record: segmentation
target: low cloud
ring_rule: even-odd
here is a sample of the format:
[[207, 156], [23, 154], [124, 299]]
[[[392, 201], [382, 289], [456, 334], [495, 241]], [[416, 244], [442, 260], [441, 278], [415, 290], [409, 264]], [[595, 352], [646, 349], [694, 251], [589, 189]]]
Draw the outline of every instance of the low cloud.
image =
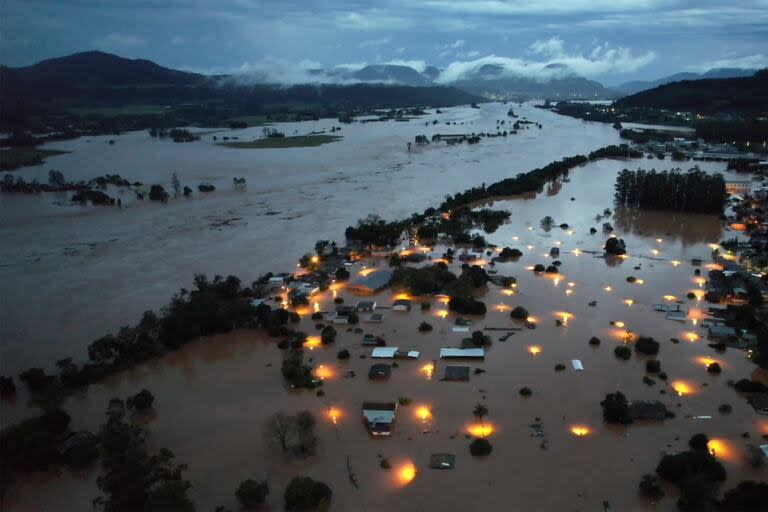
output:
[[688, 70], [704, 72], [714, 68], [758, 69], [768, 68], [768, 56], [761, 54], [755, 54], [746, 56], [720, 59], [704, 62], [698, 65], [688, 67]]
[[437, 81], [444, 83], [450, 83], [469, 76], [483, 66], [489, 64], [500, 66], [508, 76], [518, 76], [546, 79], [566, 73], [573, 73], [587, 77], [593, 77], [610, 73], [621, 74], [634, 72], [655, 60], [655, 52], [648, 52], [635, 56], [630, 49], [622, 47], [614, 47], [606, 43], [596, 46], [586, 55], [576, 52], [572, 53], [566, 52], [564, 42], [555, 36], [549, 39], [535, 41], [528, 49], [535, 58], [527, 59], [490, 55], [472, 60], [459, 60], [448, 65]]
[[381, 37], [383, 38], [374, 39], [363, 41], [357, 46], [360, 48], [375, 47], [389, 44], [392, 40], [391, 37]]

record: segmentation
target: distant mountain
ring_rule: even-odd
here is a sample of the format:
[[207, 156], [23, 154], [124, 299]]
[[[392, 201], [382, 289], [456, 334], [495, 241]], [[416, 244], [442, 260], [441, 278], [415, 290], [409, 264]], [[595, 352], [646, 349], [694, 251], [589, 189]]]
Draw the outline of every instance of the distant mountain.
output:
[[[191, 113], [178, 119], [204, 124], [228, 116], [260, 114], [285, 111], [287, 105], [309, 117], [370, 109], [461, 105], [483, 100], [479, 97], [449, 86], [436, 85], [426, 76], [409, 67], [392, 65], [368, 66], [354, 72], [352, 79], [370, 83], [327, 83], [327, 71], [317, 69], [318, 83], [289, 86], [260, 82], [251, 75], [247, 81], [238, 76], [209, 76], [166, 68], [147, 60], [129, 59], [101, 52], [86, 52], [44, 61], [31, 66], [13, 68], [0, 65], [0, 127], [4, 129], [27, 125], [33, 117], [76, 112], [78, 108], [90, 108], [147, 105], [182, 107]], [[166, 117], [181, 115], [169, 108]]]
[[674, 82], [686, 80], [691, 80], [715, 78], [735, 78], [752, 76], [757, 70], [755, 69], [749, 70], [733, 68], [714, 68], [704, 73], [684, 72], [679, 73], [651, 81], [632, 81], [623, 83], [611, 88], [617, 91], [626, 94], [633, 94], [638, 92]]
[[92, 51], [73, 54], [65, 57], [45, 60], [31, 66], [12, 68], [0, 66], [0, 76], [4, 84], [6, 80], [23, 84], [65, 87], [109, 87], [159, 85], [189, 85], [201, 83], [208, 78], [203, 75], [168, 69], [148, 60], [123, 58], [116, 55], [98, 51]]
[[499, 65], [493, 64], [485, 64], [475, 70], [465, 74], [458, 80], [451, 84], [466, 91], [488, 97], [513, 98], [524, 98], [529, 97], [559, 99], [580, 98], [605, 98], [614, 97], [615, 93], [608, 90], [599, 83], [574, 74], [564, 64], [552, 64], [547, 67], [552, 71], [551, 75], [538, 78], [521, 76], [509, 73], [506, 69]]
[[718, 113], [737, 112], [749, 114], [765, 113], [768, 109], [768, 68], [747, 77], [699, 79], [674, 82], [637, 93], [620, 99], [615, 104], [620, 107], [662, 108], [703, 113]]

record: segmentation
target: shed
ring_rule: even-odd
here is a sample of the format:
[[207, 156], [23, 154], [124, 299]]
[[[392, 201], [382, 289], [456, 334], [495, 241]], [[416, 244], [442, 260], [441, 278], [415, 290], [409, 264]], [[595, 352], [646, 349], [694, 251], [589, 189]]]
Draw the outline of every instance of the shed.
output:
[[376, 304], [377, 305], [375, 301], [359, 301], [355, 307], [358, 312], [368, 312], [372, 311], [376, 308]]
[[382, 313], [374, 313], [370, 315], [365, 319], [365, 322], [370, 323], [382, 323], [384, 316]]
[[572, 366], [575, 371], [583, 371], [584, 369], [583, 365], [581, 360], [577, 359], [572, 359], [571, 362]]
[[484, 359], [484, 349], [482, 348], [465, 349], [447, 348], [440, 348], [440, 359]]
[[724, 338], [737, 335], [737, 332], [735, 328], [724, 325], [714, 324], [716, 325], [711, 325], [708, 329], [708, 336], [713, 339]]
[[470, 376], [470, 366], [463, 366], [449, 365], [444, 367], [444, 375], [442, 380], [451, 381], [468, 381]]
[[393, 273], [389, 270], [382, 269], [370, 273], [366, 276], [362, 276], [352, 281], [347, 285], [347, 289], [355, 293], [368, 294], [373, 294], [383, 289], [389, 285], [392, 279]]
[[382, 347], [386, 345], [386, 341], [380, 336], [375, 336], [371, 334], [364, 334], [362, 341], [362, 346], [369, 346]]
[[630, 401], [628, 405], [628, 414], [631, 420], [664, 420], [667, 415], [667, 410], [665, 405], [659, 401]]
[[768, 444], [763, 444], [765, 445], [760, 445], [760, 449], [761, 449], [766, 458], [768, 458]]
[[456, 326], [452, 327], [452, 332], [457, 333], [465, 333], [469, 332], [469, 327], [467, 326]]
[[411, 301], [407, 299], [398, 299], [393, 302], [392, 309], [394, 311], [410, 311], [411, 307]]
[[386, 379], [390, 378], [391, 372], [391, 366], [387, 364], [380, 363], [371, 365], [368, 374], [369, 379], [375, 380]]
[[374, 348], [371, 354], [371, 358], [383, 358], [387, 359], [394, 358], [398, 350], [398, 347], [377, 347], [379, 348]]
[[362, 405], [363, 420], [372, 435], [377, 436], [389, 436], [395, 419], [397, 404], [393, 402], [386, 403], [372, 402], [364, 402]]
[[[438, 453], [430, 455], [429, 467], [433, 469], [453, 469], [455, 464], [455, 455], [446, 453]], [[766, 450], [768, 450], [768, 445], [766, 445]]]

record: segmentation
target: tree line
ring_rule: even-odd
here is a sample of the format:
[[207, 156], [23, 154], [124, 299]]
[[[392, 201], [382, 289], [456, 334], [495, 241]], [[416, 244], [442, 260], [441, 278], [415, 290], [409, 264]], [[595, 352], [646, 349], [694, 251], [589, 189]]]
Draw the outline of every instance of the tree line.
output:
[[634, 171], [623, 169], [617, 177], [615, 185], [615, 201], [617, 206], [645, 209], [652, 209], [693, 213], [722, 214], [727, 197], [724, 178], [720, 173], [709, 174], [696, 167], [684, 172], [680, 169], [658, 172], [654, 169], [649, 171], [641, 169]]

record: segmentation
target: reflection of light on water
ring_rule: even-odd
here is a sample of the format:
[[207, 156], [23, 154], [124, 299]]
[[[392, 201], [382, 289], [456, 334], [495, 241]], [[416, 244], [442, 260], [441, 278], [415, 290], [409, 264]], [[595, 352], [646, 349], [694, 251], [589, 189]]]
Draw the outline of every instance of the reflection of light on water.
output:
[[398, 479], [401, 485], [407, 485], [415, 479], [416, 473], [416, 468], [412, 463], [408, 462], [398, 471]]
[[526, 322], [529, 323], [533, 324], [537, 322], [537, 320], [536, 318], [532, 316], [528, 316], [526, 319]]
[[566, 291], [565, 289], [565, 293], [566, 295], [570, 295], [572, 294], [572, 290], [571, 289], [567, 289]]
[[699, 338], [698, 334], [692, 331], [690, 331], [686, 333], [686, 337], [689, 341], [693, 342], [698, 340]]
[[664, 295], [663, 298], [668, 301], [675, 301], [677, 300], [676, 296], [672, 295]]
[[322, 380], [333, 377], [334, 373], [332, 369], [321, 364], [315, 369], [314, 373], [316, 378]]
[[661, 243], [663, 242], [663, 239], [659, 238], [658, 239], [657, 237], [656, 242], [660, 244]]
[[528, 349], [529, 353], [534, 356], [538, 355], [541, 351], [542, 350], [540, 346], [534, 345], [532, 345], [528, 347]]
[[535, 267], [531, 265], [532, 266], [527, 266], [526, 269], [527, 270], [531, 271], [534, 270]]
[[699, 287], [703, 287], [704, 283], [705, 283], [705, 279], [703, 278], [696, 278], [695, 281], [698, 285]]
[[567, 312], [556, 312], [555, 315], [556, 316], [560, 317], [561, 321], [562, 321], [563, 325], [567, 325], [569, 320], [575, 316], [571, 313]]
[[393, 299], [394, 300], [412, 300], [413, 298], [409, 293], [405, 292], [401, 292], [401, 293], [396, 294]]
[[328, 412], [328, 416], [332, 423], [337, 424], [338, 419], [341, 415], [341, 412], [338, 408], [334, 407], [329, 407]]
[[503, 304], [498, 304], [496, 307], [497, 310], [501, 312], [507, 311], [511, 309], [510, 306]]
[[431, 418], [432, 414], [430, 409], [425, 406], [421, 406], [416, 409], [416, 414], [418, 418], [419, 418], [424, 422]]
[[367, 276], [375, 272], [376, 270], [372, 268], [364, 268], [360, 270], [359, 273], [362, 276]]
[[589, 427], [581, 425], [575, 425], [570, 428], [571, 433], [578, 437], [583, 437], [588, 435], [591, 433], [591, 429]]
[[317, 347], [321, 347], [322, 343], [320, 336], [308, 336], [304, 342], [302, 347], [312, 350]]
[[684, 381], [680, 380], [676, 380], [671, 383], [671, 385], [675, 392], [680, 396], [689, 395], [693, 393], [693, 389], [691, 385]]
[[314, 302], [313, 307], [314, 312], [316, 313], [320, 312], [320, 307], [318, 302]]
[[450, 297], [446, 295], [441, 295], [437, 297], [438, 301], [439, 302], [447, 305], [450, 301]]
[[434, 364], [432, 363], [428, 363], [421, 367], [421, 372], [428, 378], [426, 379], [431, 379], [433, 375], [435, 368]]
[[625, 327], [625, 323], [622, 321], [618, 321], [614, 322], [614, 325], [620, 328], [621, 328]]
[[527, 245], [527, 249], [530, 251], [534, 249], [534, 246], [532, 245]]
[[659, 251], [656, 249], [652, 249], [652, 254], [657, 255], [659, 254]]
[[437, 316], [441, 318], [446, 318], [448, 315], [448, 311], [446, 310], [438, 310], [436, 313]]
[[606, 286], [605, 288], [604, 286], [604, 291], [609, 292], [613, 291], [611, 286]]
[[517, 241], [519, 240], [519, 236], [513, 236], [512, 239], [513, 241]]
[[502, 288], [501, 293], [505, 295], [510, 296], [514, 295], [515, 292], [513, 290], [509, 289], [503, 289]]
[[467, 429], [469, 434], [475, 437], [484, 438], [492, 435], [495, 430], [493, 424], [486, 422], [481, 423], [475, 423], [470, 425]]
[[717, 363], [722, 366], [722, 363], [719, 361], [714, 359], [709, 356], [700, 356], [695, 358], [698, 363], [703, 365], [706, 369], [710, 364]]
[[675, 267], [680, 265], [682, 263], [678, 260], [671, 260], [670, 264], [671, 263]]
[[573, 287], [575, 286], [575, 282], [569, 282], [568, 285], [569, 287]]
[[717, 438], [712, 438], [707, 444], [707, 448], [712, 456], [727, 461], [733, 461], [736, 459], [735, 455], [735, 451], [731, 443], [723, 439]]
[[628, 306], [632, 306], [634, 304], [634, 300], [632, 299], [625, 299], [623, 302]]
[[559, 277], [555, 277], [553, 280], [553, 283], [556, 288], [559, 284], [561, 280]]

